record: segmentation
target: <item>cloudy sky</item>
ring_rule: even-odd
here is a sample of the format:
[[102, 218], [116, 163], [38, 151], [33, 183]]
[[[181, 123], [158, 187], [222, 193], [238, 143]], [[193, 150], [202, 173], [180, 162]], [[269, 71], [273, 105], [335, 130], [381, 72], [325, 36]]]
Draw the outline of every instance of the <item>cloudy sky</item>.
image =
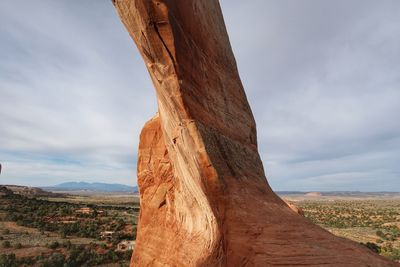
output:
[[[271, 186], [276, 190], [326, 190], [400, 191], [400, 0], [341, 0], [331, 1], [309, 0], [222, 0], [221, 4], [242, 79], [258, 125], [259, 148]], [[136, 157], [139, 133], [143, 125], [156, 111], [155, 93], [144, 65], [135, 47], [118, 18], [109, 0], [39, 0], [1, 0], [0, 6], [0, 161], [3, 166], [0, 183], [32, 185], [51, 185], [67, 181], [94, 181], [136, 184]]]

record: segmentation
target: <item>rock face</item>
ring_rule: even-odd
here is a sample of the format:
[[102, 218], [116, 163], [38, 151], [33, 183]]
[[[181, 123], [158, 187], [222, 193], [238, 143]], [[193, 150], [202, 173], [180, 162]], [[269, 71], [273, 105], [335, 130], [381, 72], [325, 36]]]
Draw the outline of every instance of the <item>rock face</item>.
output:
[[303, 210], [292, 202], [283, 198], [282, 200], [284, 201], [291, 210], [297, 214], [302, 215], [300, 216], [304, 216], [304, 214]]
[[158, 101], [158, 114], [145, 125], [140, 138], [138, 170], [138, 181], [141, 199], [141, 209], [135, 250], [130, 266], [284, 266], [299, 265], [330, 266], [395, 266], [395, 264], [386, 260], [355, 243], [335, 236], [311, 223], [291, 210], [269, 187], [257, 149], [256, 125], [239, 77], [218, 0], [113, 0], [114, 4], [121, 19], [137, 46], [145, 62], [156, 90]]

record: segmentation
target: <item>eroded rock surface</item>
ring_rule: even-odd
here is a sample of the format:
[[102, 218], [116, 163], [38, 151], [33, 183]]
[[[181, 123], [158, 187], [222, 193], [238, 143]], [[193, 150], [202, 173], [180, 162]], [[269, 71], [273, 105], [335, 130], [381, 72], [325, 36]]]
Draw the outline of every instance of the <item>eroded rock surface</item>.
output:
[[130, 265], [135, 266], [282, 266], [302, 265], [325, 266], [395, 266], [395, 264], [348, 240], [336, 237], [293, 212], [269, 187], [257, 149], [256, 125], [241, 83], [218, 1], [211, 0], [113, 0], [114, 4], [122, 21], [136, 44], [145, 62], [156, 90], [159, 113], [145, 125], [140, 138], [138, 176], [141, 199], [141, 210], [135, 251]]
[[304, 216], [304, 214], [303, 210], [294, 203], [293, 202], [283, 198], [282, 200], [284, 201], [291, 210], [297, 214], [298, 214], [302, 216]]

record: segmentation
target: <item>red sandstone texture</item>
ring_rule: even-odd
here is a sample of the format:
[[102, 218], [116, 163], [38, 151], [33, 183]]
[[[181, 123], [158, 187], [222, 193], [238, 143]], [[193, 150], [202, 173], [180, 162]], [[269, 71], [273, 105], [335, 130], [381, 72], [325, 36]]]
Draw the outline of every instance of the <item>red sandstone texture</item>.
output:
[[135, 249], [130, 266], [287, 266], [300, 265], [323, 266], [398, 266], [356, 243], [333, 235], [308, 221], [290, 209], [271, 189], [267, 182], [261, 160], [257, 150], [256, 125], [241, 83], [218, 1], [211, 0], [113, 0], [114, 4], [123, 23], [135, 42], [145, 62], [156, 90], [158, 102], [158, 114], [147, 123], [141, 133], [139, 149], [138, 178], [141, 200], [141, 210]]
[[288, 206], [291, 210], [298, 214], [302, 216], [304, 216], [304, 214], [303, 210], [292, 202], [288, 200], [284, 199], [282, 199]]

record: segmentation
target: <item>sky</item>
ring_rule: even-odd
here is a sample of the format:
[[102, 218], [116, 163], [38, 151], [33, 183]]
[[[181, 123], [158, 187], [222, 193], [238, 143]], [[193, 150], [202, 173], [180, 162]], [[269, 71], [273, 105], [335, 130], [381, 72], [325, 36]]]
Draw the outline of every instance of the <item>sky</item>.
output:
[[[331, 1], [309, 0], [220, 0], [226, 25], [244, 86], [257, 123], [259, 149], [270, 185], [277, 191], [400, 191], [400, 0], [341, 0]], [[40, 0], [1, 0], [0, 8], [0, 162], [3, 166], [0, 184], [16, 184], [36, 186], [52, 185], [69, 181], [103, 182], [136, 185], [136, 165], [139, 134], [144, 124], [157, 110], [155, 94], [148, 74], [136, 48], [116, 14], [110, 0]]]

